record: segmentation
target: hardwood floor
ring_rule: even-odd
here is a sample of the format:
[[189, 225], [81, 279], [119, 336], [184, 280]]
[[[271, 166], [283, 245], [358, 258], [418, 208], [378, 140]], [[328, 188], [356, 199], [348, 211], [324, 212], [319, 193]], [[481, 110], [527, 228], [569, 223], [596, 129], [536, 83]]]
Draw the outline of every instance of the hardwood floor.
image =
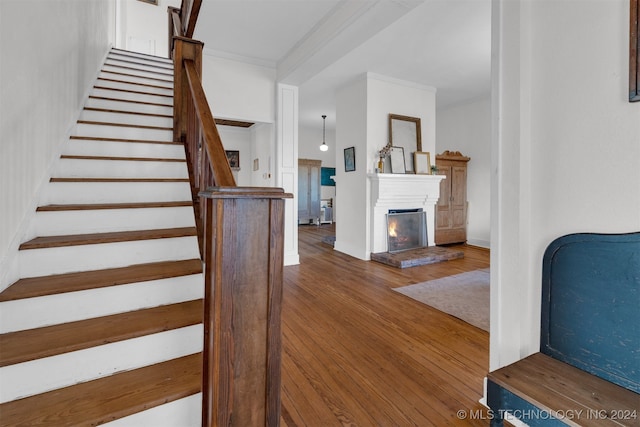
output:
[[489, 266], [489, 251], [461, 245], [465, 258], [427, 266], [399, 269], [371, 261], [362, 261], [333, 250], [321, 237], [334, 233], [333, 225], [301, 226], [299, 230], [300, 265], [285, 267], [284, 278], [282, 380], [282, 427], [375, 426], [488, 426], [487, 411], [478, 402], [483, 393], [483, 380], [488, 371], [489, 334], [484, 331], [393, 291], [394, 288]]

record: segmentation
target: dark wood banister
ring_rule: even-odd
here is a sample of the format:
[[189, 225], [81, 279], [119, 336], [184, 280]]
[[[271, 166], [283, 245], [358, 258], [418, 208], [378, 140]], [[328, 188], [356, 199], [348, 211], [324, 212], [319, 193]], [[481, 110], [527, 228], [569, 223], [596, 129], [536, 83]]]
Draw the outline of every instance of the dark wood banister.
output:
[[[238, 187], [227, 159], [223, 145], [201, 83], [202, 43], [187, 37], [183, 30], [185, 23], [193, 20], [182, 15], [179, 9], [168, 8], [171, 57], [174, 61], [174, 140], [184, 142], [204, 267], [205, 284], [202, 401], [202, 426], [236, 426], [241, 427], [278, 426], [280, 421], [281, 351], [281, 321], [284, 239], [284, 199], [293, 197], [280, 188], [264, 187]], [[189, 9], [193, 12], [198, 1], [194, 0]]]

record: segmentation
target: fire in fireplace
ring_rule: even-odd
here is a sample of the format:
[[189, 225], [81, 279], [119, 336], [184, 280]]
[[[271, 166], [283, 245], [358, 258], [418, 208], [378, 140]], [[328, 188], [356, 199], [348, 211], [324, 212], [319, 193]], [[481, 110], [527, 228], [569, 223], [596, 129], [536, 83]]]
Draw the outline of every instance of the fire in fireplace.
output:
[[388, 245], [388, 252], [393, 253], [428, 246], [426, 220], [426, 213], [421, 209], [395, 209], [390, 211], [387, 215]]

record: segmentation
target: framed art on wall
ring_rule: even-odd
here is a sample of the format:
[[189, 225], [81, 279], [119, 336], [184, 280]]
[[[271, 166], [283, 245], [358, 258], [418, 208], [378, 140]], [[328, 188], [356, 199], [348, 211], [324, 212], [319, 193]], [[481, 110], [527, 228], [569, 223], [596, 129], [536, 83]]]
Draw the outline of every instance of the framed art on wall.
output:
[[344, 148], [344, 154], [345, 172], [355, 171], [355, 147]]
[[240, 167], [239, 156], [239, 151], [235, 150], [225, 150], [226, 155], [229, 162], [230, 167], [233, 169], [237, 169]]

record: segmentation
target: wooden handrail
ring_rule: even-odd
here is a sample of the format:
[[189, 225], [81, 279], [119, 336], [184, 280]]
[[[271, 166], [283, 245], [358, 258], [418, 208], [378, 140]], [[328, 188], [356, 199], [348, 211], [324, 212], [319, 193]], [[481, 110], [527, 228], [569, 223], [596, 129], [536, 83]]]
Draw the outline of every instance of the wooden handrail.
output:
[[214, 119], [207, 102], [206, 96], [201, 84], [200, 79], [193, 60], [185, 60], [184, 65], [196, 113], [202, 128], [202, 135], [204, 139], [204, 145], [211, 163], [211, 167], [213, 175], [213, 179], [216, 186], [236, 186], [235, 179], [226, 156], [224, 148]]

